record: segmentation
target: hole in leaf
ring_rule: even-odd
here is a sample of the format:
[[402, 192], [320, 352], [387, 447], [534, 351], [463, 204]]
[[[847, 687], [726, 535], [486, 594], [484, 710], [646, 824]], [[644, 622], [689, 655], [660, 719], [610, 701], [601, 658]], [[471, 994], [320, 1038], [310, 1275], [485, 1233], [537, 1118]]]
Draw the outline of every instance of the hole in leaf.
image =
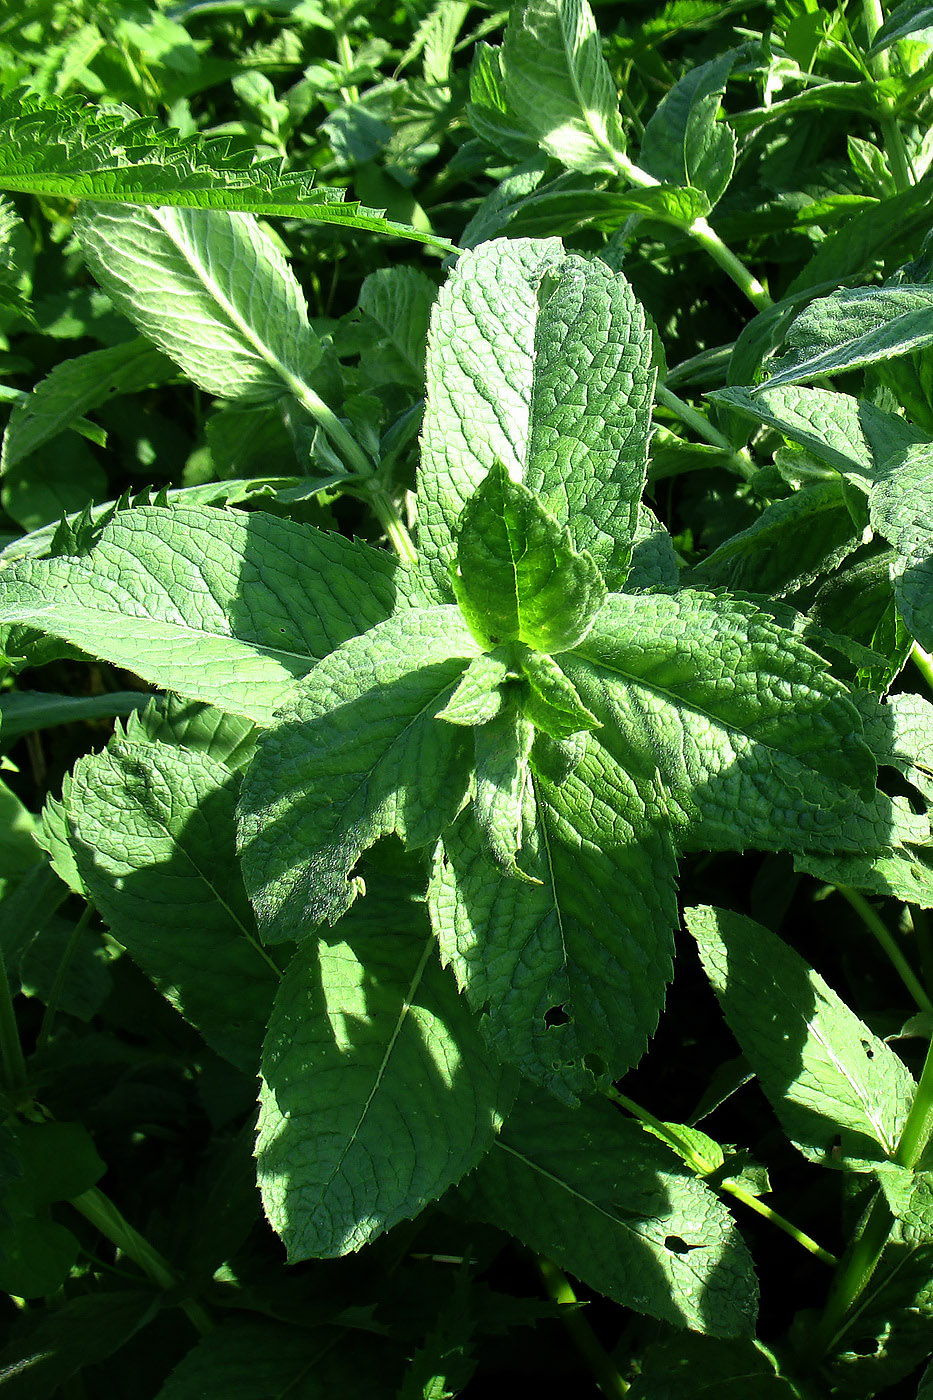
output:
[[873, 1060], [874, 1056], [874, 1052], [869, 1043], [863, 1040], [861, 1043], [868, 1059]]
[[859, 1356], [875, 1356], [880, 1355], [883, 1349], [883, 1340], [872, 1336], [858, 1339], [848, 1345], [848, 1350]]
[[555, 1005], [547, 1010], [544, 1017], [545, 1026], [548, 1028], [570, 1024], [571, 1018], [562, 1005]]
[[692, 1248], [698, 1247], [689, 1244], [680, 1237], [675, 1235], [665, 1237], [664, 1246], [669, 1252], [681, 1255], [688, 1253]]
[[599, 1055], [590, 1052], [585, 1055], [583, 1061], [586, 1068], [598, 1079], [606, 1072], [606, 1064]]

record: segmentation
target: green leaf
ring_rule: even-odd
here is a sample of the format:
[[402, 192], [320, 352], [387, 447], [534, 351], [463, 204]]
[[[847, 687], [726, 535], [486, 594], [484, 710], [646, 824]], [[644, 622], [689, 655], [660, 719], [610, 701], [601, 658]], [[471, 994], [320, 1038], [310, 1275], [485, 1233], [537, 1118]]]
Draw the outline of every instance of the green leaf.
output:
[[517, 866], [515, 857], [522, 845], [524, 796], [530, 774], [528, 765], [534, 734], [533, 727], [517, 708], [510, 708], [474, 731], [475, 791], [473, 799], [473, 812], [478, 826], [485, 838], [487, 855], [507, 874], [527, 878]]
[[933, 1171], [914, 1171], [894, 1163], [887, 1163], [877, 1167], [876, 1174], [887, 1202], [895, 1218], [902, 1222], [902, 1237], [914, 1243], [933, 1243]]
[[78, 760], [67, 802], [75, 859], [91, 899], [115, 936], [163, 994], [217, 1052], [248, 1072], [253, 1072], [279, 974], [275, 966], [260, 947], [234, 855], [234, 817], [238, 780], [233, 773], [203, 754], [158, 743], [131, 743], [116, 737], [104, 752]]
[[683, 1332], [649, 1344], [641, 1360], [640, 1375], [633, 1381], [628, 1400], [748, 1400], [753, 1394], [756, 1400], [798, 1400], [799, 1392], [796, 1386], [776, 1373], [774, 1360], [764, 1347], [755, 1340], [731, 1341]]
[[361, 310], [380, 330], [396, 355], [400, 379], [412, 383], [421, 389], [424, 377], [425, 348], [431, 309], [437, 294], [437, 285], [423, 273], [409, 267], [384, 267], [366, 276], [361, 288], [358, 303]]
[[490, 653], [483, 653], [472, 660], [464, 672], [450, 700], [437, 717], [450, 723], [469, 726], [482, 725], [495, 718], [500, 712], [505, 701], [500, 687], [509, 674], [509, 664], [498, 651]]
[[516, 639], [543, 653], [561, 652], [576, 647], [588, 633], [606, 596], [605, 585], [591, 556], [574, 552], [569, 531], [548, 514], [525, 486], [511, 480], [505, 467], [497, 463], [475, 491], [461, 512], [457, 542], [458, 571], [453, 580], [458, 603], [477, 641], [488, 649]]
[[444, 962], [450, 963], [471, 1004], [483, 1013], [483, 1030], [498, 1055], [569, 1102], [618, 1076], [640, 1058], [657, 1021], [672, 966], [675, 861], [657, 788], [633, 779], [589, 737], [574, 767], [556, 776], [539, 763], [539, 739], [532, 750], [532, 784], [526, 791], [520, 868], [538, 884], [505, 877], [487, 856], [485, 840], [471, 811], [444, 833], [427, 895]]
[[758, 593], [774, 597], [785, 596], [831, 571], [862, 542], [845, 499], [843, 482], [837, 479], [803, 486], [788, 497], [769, 504], [752, 526], [730, 537], [689, 572], [686, 578], [692, 588], [726, 587], [733, 590]]
[[502, 62], [502, 50], [479, 42], [474, 49], [470, 72], [470, 101], [467, 107], [467, 115], [471, 126], [480, 138], [515, 161], [524, 161], [538, 155], [539, 148], [535, 135], [527, 130], [521, 118], [510, 108], [506, 93]]
[[869, 512], [872, 525], [894, 545], [898, 558], [893, 571], [895, 594], [899, 611], [911, 633], [925, 650], [933, 650], [933, 503], [933, 445], [923, 444], [905, 449], [897, 461], [890, 462], [885, 476], [872, 489], [869, 500]]
[[10, 691], [0, 696], [0, 736], [5, 747], [24, 735], [63, 724], [90, 721], [118, 716], [126, 717], [143, 708], [150, 698], [147, 694], [133, 691], [122, 691], [86, 696], [72, 696], [33, 691], [18, 692]]
[[25, 561], [0, 573], [0, 622], [27, 624], [132, 672], [144, 680], [264, 723], [269, 721], [295, 679], [346, 638], [384, 619], [390, 613], [399, 569], [389, 554], [287, 520], [194, 507], [176, 508], [145, 507], [119, 513], [103, 531], [99, 545], [85, 558]]
[[523, 712], [537, 729], [557, 740], [566, 739], [585, 730], [600, 727], [599, 722], [583, 704], [573, 685], [554, 658], [544, 653], [529, 651], [520, 658], [520, 671], [528, 687], [520, 700]]
[[156, 1400], [221, 1400], [268, 1400], [293, 1394], [303, 1400], [332, 1400], [335, 1395], [365, 1394], [368, 1400], [394, 1400], [396, 1359], [380, 1351], [375, 1338], [361, 1339], [358, 1333], [334, 1335], [334, 1329], [291, 1325], [253, 1315], [220, 1322], [182, 1358], [158, 1393]]
[[933, 6], [923, 0], [902, 0], [901, 4], [895, 6], [878, 30], [865, 58], [872, 59], [895, 43], [921, 31], [933, 28]]
[[746, 1336], [753, 1330], [758, 1290], [750, 1258], [726, 1208], [706, 1186], [683, 1168], [675, 1156], [604, 1102], [590, 1102], [572, 1111], [526, 1093], [514, 1108], [492, 1152], [457, 1192], [467, 1213], [499, 1226], [623, 1306], [715, 1336]]
[[774, 372], [768, 381], [769, 388], [848, 371], [908, 353], [933, 343], [933, 326], [930, 313], [933, 308], [933, 289], [920, 285], [901, 285], [894, 287], [875, 287], [847, 289], [813, 301], [793, 322], [785, 337], [791, 351], [774, 363]]
[[447, 600], [460, 513], [466, 501], [493, 467], [501, 462], [513, 482], [521, 482], [569, 533], [575, 550], [591, 554], [610, 589], [621, 585], [627, 573], [645, 478], [654, 382], [650, 331], [627, 282], [601, 262], [563, 254], [556, 240], [502, 240], [464, 254], [438, 298], [432, 316], [427, 365], [427, 391], [419, 484], [418, 543], [434, 598]]
[[793, 386], [774, 389], [770, 381], [758, 389], [730, 388], [714, 392], [708, 398], [756, 421], [775, 428], [791, 441], [798, 443], [827, 465], [864, 490], [881, 474], [890, 458], [927, 439], [925, 435], [902, 417], [885, 411], [867, 400], [826, 390]]
[[684, 916], [727, 1020], [790, 1140], [813, 1162], [865, 1172], [894, 1154], [916, 1090], [913, 1079], [899, 1057], [852, 1012], [803, 958], [774, 934], [751, 919], [707, 906], [688, 910]]
[[177, 131], [150, 118], [140, 118], [128, 108], [109, 111], [88, 106], [85, 97], [49, 98], [23, 88], [0, 97], [0, 188], [61, 198], [220, 210], [244, 210], [259, 215], [285, 215], [310, 221], [406, 238], [453, 251], [453, 245], [435, 235], [385, 218], [380, 212], [345, 200], [344, 189], [314, 186], [312, 172], [284, 172], [280, 158], [257, 161], [252, 151], [233, 150], [229, 138], [181, 137]]
[[257, 1146], [258, 1177], [267, 1218], [286, 1244], [289, 1261], [341, 1255], [357, 1249], [400, 1221], [414, 1216], [473, 1167], [490, 1146], [501, 1123], [500, 1071], [487, 1053], [474, 1020], [447, 973], [438, 966], [422, 911], [413, 928], [402, 919], [378, 932], [310, 941], [296, 953], [279, 990], [265, 1042]]
[[144, 340], [139, 339], [70, 359], [55, 367], [12, 412], [3, 437], [2, 470], [7, 472], [31, 453], [69, 427], [74, 427], [78, 419], [89, 410], [109, 401], [114, 395], [132, 393], [162, 383], [174, 373], [171, 363]]
[[175, 695], [170, 694], [160, 699], [151, 701], [144, 710], [133, 713], [125, 726], [127, 739], [131, 742], [161, 742], [201, 752], [230, 769], [239, 770], [245, 768], [254, 753], [257, 736], [256, 727], [248, 720], [208, 705], [185, 700]]
[[825, 1368], [829, 1381], [849, 1395], [882, 1396], [887, 1389], [911, 1373], [930, 1354], [930, 1334], [933, 1317], [933, 1245], [904, 1240], [897, 1227], [879, 1263], [834, 1340], [834, 1356]]
[[625, 150], [615, 85], [601, 51], [600, 38], [588, 0], [519, 0], [510, 9], [501, 58], [506, 102], [523, 130], [536, 139], [542, 148], [565, 166], [578, 171], [619, 173], [619, 157]]
[[363, 890], [361, 878], [349, 875], [361, 853], [382, 836], [396, 832], [412, 847], [433, 842], [462, 806], [469, 778], [467, 736], [461, 727], [436, 721], [463, 669], [478, 649], [455, 607], [409, 611], [344, 644], [319, 664], [296, 690], [275, 727], [263, 736], [245, 782], [241, 804], [240, 851], [244, 874], [265, 940], [300, 939], [319, 922], [336, 920]]
[[583, 647], [562, 662], [583, 703], [601, 723], [600, 741], [619, 765], [651, 782], [659, 772], [668, 814], [681, 842], [694, 849], [837, 849], [839, 813], [864, 812], [864, 827], [855, 839], [860, 849], [886, 847], [890, 827], [888, 806], [873, 794], [874, 760], [860, 736], [861, 721], [842, 684], [829, 675], [826, 663], [792, 634], [747, 602], [682, 590], [678, 595], [611, 595]]
[[244, 405], [264, 403], [306, 383], [322, 355], [320, 342], [308, 324], [307, 310], [299, 285], [274, 241], [251, 215], [174, 208], [138, 209], [91, 205], [80, 210], [74, 224], [90, 269], [119, 311], [184, 370], [193, 382], [208, 392]]
[[727, 80], [737, 57], [735, 50], [689, 70], [664, 96], [645, 127], [639, 158], [639, 165], [662, 182], [699, 189], [707, 196], [706, 214], [714, 207], [724, 193], [732, 177], [736, 155], [735, 137], [727, 124], [716, 120]]

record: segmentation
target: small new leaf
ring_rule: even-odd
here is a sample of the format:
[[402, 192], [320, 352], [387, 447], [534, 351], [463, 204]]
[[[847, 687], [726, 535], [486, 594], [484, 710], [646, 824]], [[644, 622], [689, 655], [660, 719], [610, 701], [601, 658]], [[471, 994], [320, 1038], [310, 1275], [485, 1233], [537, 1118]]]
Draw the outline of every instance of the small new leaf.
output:
[[463, 614], [479, 643], [488, 649], [516, 639], [543, 653], [561, 652], [576, 647], [589, 632], [607, 594], [597, 566], [588, 554], [575, 552], [568, 529], [559, 525], [523, 484], [511, 480], [502, 463], [495, 465], [464, 507], [461, 517], [454, 588]]

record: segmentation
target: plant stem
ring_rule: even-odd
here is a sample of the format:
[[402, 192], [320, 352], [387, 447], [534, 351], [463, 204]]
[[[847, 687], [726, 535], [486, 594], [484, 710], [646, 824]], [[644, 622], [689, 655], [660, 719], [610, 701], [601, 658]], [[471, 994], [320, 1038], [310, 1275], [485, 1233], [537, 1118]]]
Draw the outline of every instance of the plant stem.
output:
[[318, 423], [353, 473], [363, 478], [371, 476], [374, 471], [374, 465], [334, 412], [314, 390], [302, 380], [288, 375], [287, 380], [292, 391], [310, 415]]
[[374, 485], [366, 493], [366, 498], [383, 527], [389, 541], [400, 558], [409, 563], [414, 563], [417, 559], [417, 553], [407, 529], [390, 494], [383, 487]]
[[933, 657], [915, 641], [911, 647], [910, 658], [920, 672], [930, 689], [933, 690]]
[[925, 1150], [933, 1130], [933, 1039], [931, 1039], [913, 1102], [901, 1135], [894, 1160], [908, 1168], [914, 1168]]
[[37, 1051], [42, 1050], [48, 1045], [62, 991], [69, 968], [82, 936], [89, 924], [94, 912], [93, 905], [87, 904], [70, 935], [65, 950], [59, 963], [43, 1016], [36, 1044]]
[[[712, 1177], [718, 1169], [718, 1163], [708, 1161], [696, 1149], [692, 1142], [677, 1133], [677, 1126], [664, 1123], [618, 1090], [610, 1089], [606, 1096], [625, 1109], [667, 1142], [697, 1175], [703, 1178]], [[774, 1225], [824, 1263], [835, 1267], [837, 1259], [804, 1232], [737, 1183], [728, 1181], [710, 1181], [710, 1186], [731, 1195]]]
[[[893, 113], [889, 112], [880, 118], [881, 133], [896, 187], [899, 193], [909, 189], [916, 181], [909, 159], [901, 130]], [[869, 48], [884, 22], [884, 13], [880, 0], [862, 0], [862, 16]], [[870, 61], [870, 68], [875, 77], [882, 80], [890, 74], [888, 53], [885, 49]]]
[[656, 387], [655, 393], [657, 401], [681, 419], [684, 423], [693, 428], [694, 432], [711, 444], [729, 453], [730, 463], [741, 476], [748, 479], [755, 474], [756, 468], [748, 453], [744, 450], [736, 451], [725, 436], [700, 412], [682, 400], [664, 385], [659, 383]]
[[0, 949], [0, 1056], [5, 1087], [15, 1096], [20, 1096], [27, 1085], [28, 1077], [13, 1004], [12, 995], [3, 955]]
[[[98, 1188], [92, 1188], [71, 1200], [70, 1204], [113, 1244], [130, 1259], [157, 1285], [168, 1292], [178, 1287], [179, 1280], [165, 1259], [125, 1218], [115, 1205]], [[179, 1298], [178, 1303], [199, 1333], [205, 1335], [212, 1330], [213, 1323], [205, 1308], [194, 1299]]]
[[[612, 1361], [578, 1307], [569, 1307], [562, 1319], [567, 1330], [581, 1355], [586, 1361], [601, 1390], [612, 1400], [623, 1400], [630, 1388], [614, 1366]], [[548, 1295], [561, 1306], [573, 1305], [577, 1303], [576, 1295], [565, 1274], [548, 1258], [538, 1255], [537, 1262]]]
[[933, 1012], [933, 1002], [909, 964], [898, 944], [883, 921], [862, 894], [846, 886], [836, 884], [835, 889], [853, 908], [874, 936], [892, 964], [919, 1009], [928, 1012]]
[[[704, 217], [700, 216], [687, 224], [659, 211], [654, 216], [679, 228], [698, 242], [758, 310], [763, 310], [773, 305], [772, 299], [759, 281], [738, 257], [727, 246]], [[612, 151], [612, 157], [617, 170], [633, 184], [641, 188], [651, 188], [659, 186], [662, 182], [630, 161], [625, 155]]]

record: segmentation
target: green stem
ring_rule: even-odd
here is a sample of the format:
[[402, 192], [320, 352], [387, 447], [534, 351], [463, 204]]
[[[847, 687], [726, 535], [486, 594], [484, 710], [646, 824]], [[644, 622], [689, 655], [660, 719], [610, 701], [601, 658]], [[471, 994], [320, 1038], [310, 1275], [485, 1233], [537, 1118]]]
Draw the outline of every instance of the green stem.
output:
[[933, 1012], [933, 1002], [920, 982], [888, 928], [863, 895], [851, 888], [841, 885], [835, 885], [836, 890], [851, 906], [874, 936], [892, 964], [919, 1009], [926, 1012]]
[[709, 422], [703, 414], [682, 400], [664, 385], [659, 383], [656, 387], [655, 395], [658, 403], [667, 408], [687, 425], [693, 429], [695, 433], [709, 443], [727, 452], [736, 471], [746, 479], [750, 479], [756, 472], [755, 465], [746, 451], [736, 451], [725, 436]]
[[[711, 1178], [718, 1168], [718, 1164], [706, 1160], [689, 1140], [678, 1134], [676, 1125], [667, 1124], [614, 1088], [606, 1091], [607, 1097], [624, 1108], [642, 1123], [651, 1127], [657, 1135], [667, 1142], [697, 1175], [703, 1178]], [[725, 1181], [712, 1181], [708, 1183], [716, 1189], [731, 1195], [774, 1225], [824, 1263], [834, 1267], [838, 1262], [834, 1256], [792, 1223], [736, 1183]]]
[[[917, 182], [912, 170], [901, 130], [892, 112], [879, 118], [882, 136], [897, 190], [902, 193]], [[862, 14], [867, 43], [870, 47], [885, 18], [880, 0], [862, 0]], [[870, 61], [871, 72], [879, 80], [885, 79], [890, 73], [888, 50], [884, 50]]]
[[[339, 62], [348, 73], [353, 69], [355, 59], [349, 40], [343, 25], [342, 15], [334, 21], [334, 33], [337, 53]], [[358, 101], [359, 93], [357, 85], [349, 84], [340, 88], [341, 99], [346, 103], [354, 103]]]
[[929, 688], [933, 691], [933, 658], [915, 641], [911, 647], [910, 658], [920, 672]]
[[723, 241], [704, 217], [699, 217], [686, 229], [687, 233], [700, 243], [716, 263], [721, 267], [757, 310], [762, 311], [774, 305], [772, 299], [759, 281]]
[[46, 1005], [36, 1043], [37, 1052], [43, 1050], [48, 1044], [66, 977], [81, 938], [89, 924], [94, 912], [93, 905], [87, 904], [71, 933], [58, 967]]
[[[687, 225], [671, 217], [666, 217], [659, 211], [656, 217], [673, 224], [698, 242], [758, 310], [764, 310], [773, 305], [772, 299], [759, 281], [745, 265], [726, 245], [705, 218], [700, 216]], [[641, 188], [653, 188], [663, 183], [619, 153], [612, 151], [612, 158], [619, 172], [633, 184]]]
[[913, 1102], [902, 1132], [895, 1156], [895, 1161], [908, 1168], [914, 1168], [925, 1150], [933, 1130], [933, 1039], [931, 1039]]
[[390, 494], [383, 487], [374, 485], [366, 494], [366, 498], [383, 527], [390, 543], [400, 558], [409, 563], [416, 563], [417, 553], [407, 529]]
[[28, 1077], [13, 1004], [12, 995], [3, 955], [0, 949], [0, 1056], [5, 1087], [15, 1096], [19, 1096], [26, 1088]]
[[[129, 1258], [158, 1286], [168, 1292], [177, 1288], [179, 1280], [165, 1259], [125, 1218], [113, 1203], [98, 1188], [93, 1188], [70, 1200], [70, 1204], [116, 1247]], [[213, 1322], [204, 1307], [193, 1299], [179, 1298], [178, 1303], [199, 1333], [205, 1335], [212, 1330]]]
[[366, 454], [331, 408], [317, 394], [308, 384], [289, 374], [286, 378], [290, 388], [306, 410], [318, 423], [354, 474], [367, 479], [373, 474], [374, 466]]
[[602, 1392], [613, 1400], [621, 1400], [629, 1393], [630, 1387], [618, 1372], [578, 1305], [576, 1296], [566, 1276], [552, 1261], [542, 1256], [538, 1256], [537, 1262], [547, 1294], [557, 1303], [568, 1308], [562, 1319], [567, 1330], [578, 1350], [587, 1363]]

